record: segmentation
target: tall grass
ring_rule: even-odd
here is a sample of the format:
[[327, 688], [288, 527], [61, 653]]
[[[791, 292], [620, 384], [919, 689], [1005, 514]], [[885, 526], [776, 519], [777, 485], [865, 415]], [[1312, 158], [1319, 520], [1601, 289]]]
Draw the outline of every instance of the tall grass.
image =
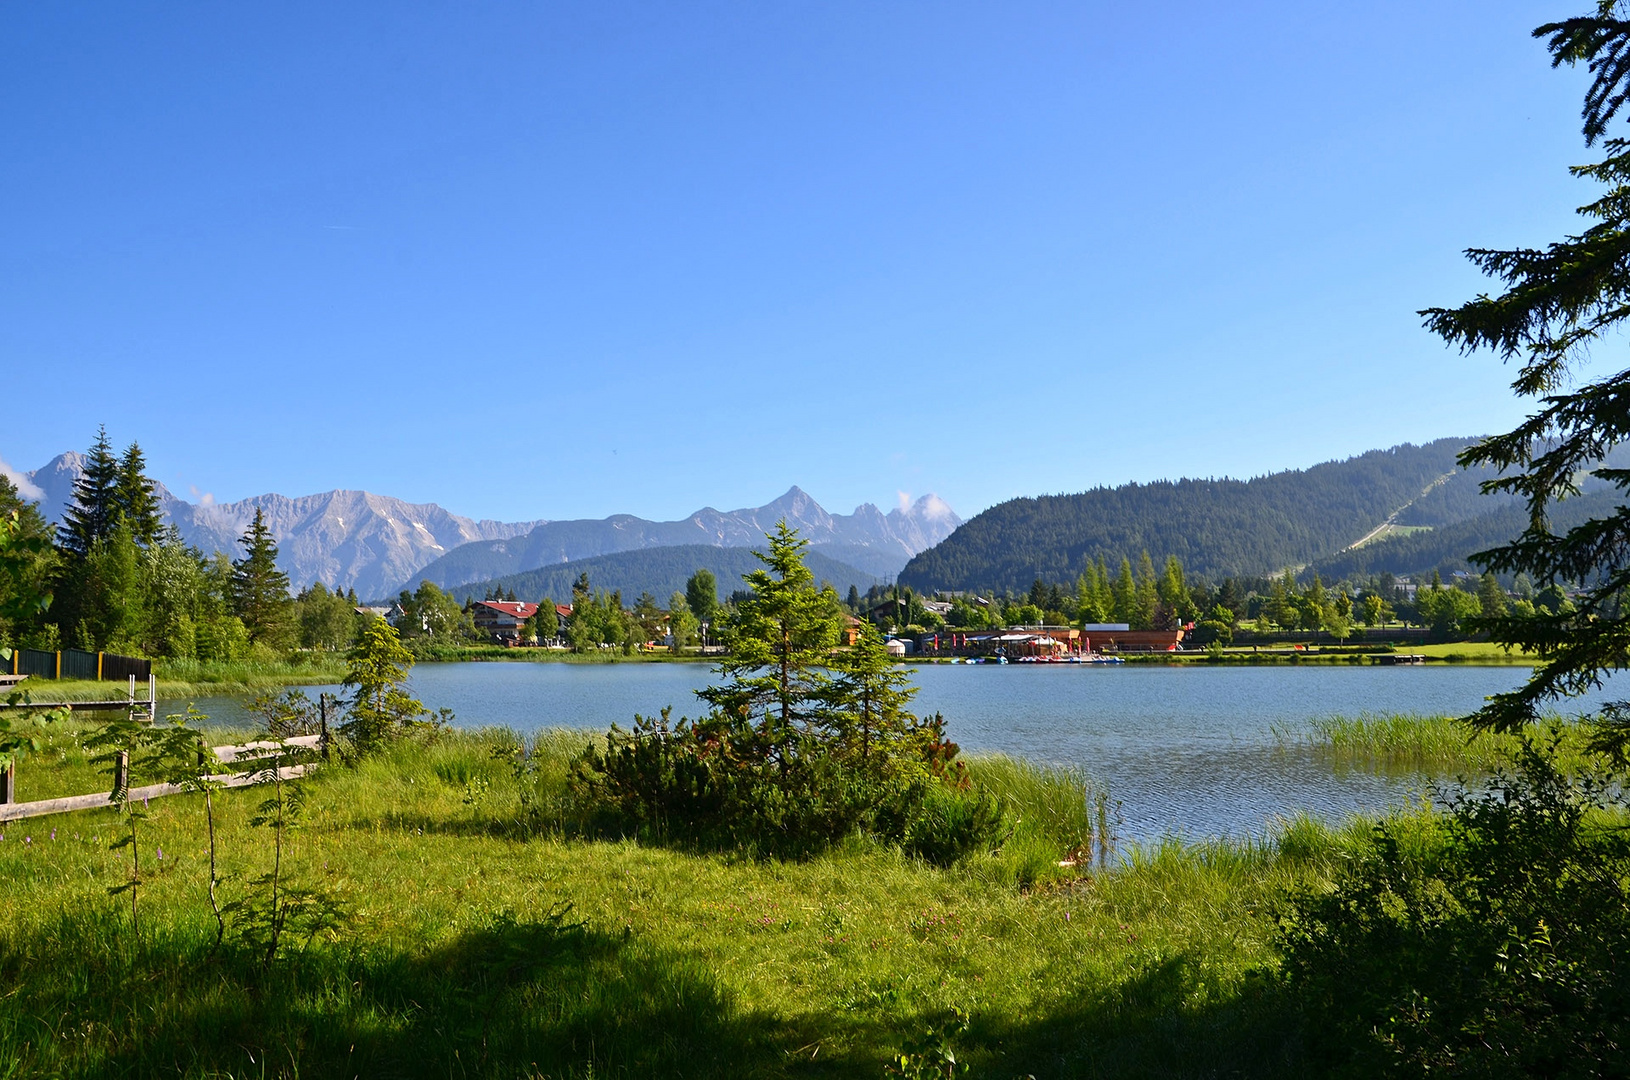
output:
[[[1413, 714], [1360, 714], [1354, 717], [1334, 716], [1314, 719], [1301, 726], [1276, 726], [1273, 733], [1281, 746], [1309, 745], [1337, 764], [1384, 770], [1409, 770], [1442, 777], [1462, 773], [1487, 773], [1510, 761], [1520, 744], [1519, 736], [1474, 730], [1453, 717]], [[1528, 734], [1544, 744], [1556, 740], [1559, 764], [1571, 771], [1585, 764], [1583, 727], [1576, 721], [1552, 715]]]
[[970, 756], [968, 760], [970, 779], [979, 787], [995, 795], [1007, 820], [1002, 840], [990, 859], [973, 861], [968, 868], [992, 880], [1011, 882], [1027, 887], [1048, 879], [1074, 876], [1096, 865], [1107, 866], [1115, 848], [1113, 812], [1107, 789], [1079, 769], [1045, 766], [995, 753]]
[[162, 660], [155, 662], [154, 669], [161, 682], [207, 686], [234, 685], [257, 687], [278, 686], [291, 683], [338, 682], [344, 678], [347, 666], [343, 655], [334, 653], [299, 653], [287, 659], [250, 659], [235, 661]]

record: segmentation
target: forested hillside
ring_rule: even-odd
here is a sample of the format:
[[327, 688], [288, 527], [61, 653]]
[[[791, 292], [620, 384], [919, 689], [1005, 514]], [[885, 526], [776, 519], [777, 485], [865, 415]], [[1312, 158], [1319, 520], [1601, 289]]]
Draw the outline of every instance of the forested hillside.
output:
[[1454, 458], [1472, 439], [1449, 437], [1418, 446], [1410, 444], [1245, 481], [1188, 479], [1100, 488], [1077, 494], [1015, 499], [978, 514], [936, 546], [914, 557], [899, 576], [900, 583], [921, 590], [1022, 590], [1036, 580], [1073, 581], [1088, 561], [1102, 554], [1113, 566], [1123, 555], [1134, 559], [1146, 549], [1158, 559], [1175, 554], [1190, 572], [1210, 577], [1266, 574], [1337, 554], [1425, 493], [1423, 516], [1437, 522], [1478, 508], [1477, 477], [1459, 471]]
[[[1397, 575], [1420, 575], [1436, 570], [1446, 577], [1455, 571], [1480, 570], [1469, 563], [1469, 555], [1507, 543], [1527, 526], [1527, 514], [1521, 504], [1512, 498], [1501, 498], [1496, 509], [1473, 518], [1403, 536], [1395, 536], [1317, 560], [1310, 568], [1327, 581], [1360, 579], [1385, 572]], [[1623, 500], [1618, 492], [1598, 486], [1593, 491], [1553, 505], [1549, 520], [1553, 530], [1560, 531], [1576, 526], [1590, 517], [1609, 517]]]
[[[464, 584], [448, 590], [458, 601], [484, 598], [496, 587], [529, 602], [548, 597], [562, 603], [569, 603], [578, 574], [587, 573], [594, 590], [619, 590], [628, 604], [643, 591], [664, 600], [673, 593], [685, 591], [687, 580], [701, 567], [713, 572], [722, 598], [741, 586], [742, 576], [763, 566], [750, 548], [703, 545], [681, 545], [628, 551], [572, 561], [489, 580]], [[852, 584], [863, 592], [881, 579], [812, 551], [806, 552], [804, 561], [819, 582], [828, 582], [844, 594]]]

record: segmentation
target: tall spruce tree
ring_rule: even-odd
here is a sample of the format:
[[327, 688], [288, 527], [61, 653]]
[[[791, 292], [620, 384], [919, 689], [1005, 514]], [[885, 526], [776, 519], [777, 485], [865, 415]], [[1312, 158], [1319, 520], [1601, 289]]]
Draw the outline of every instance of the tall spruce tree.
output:
[[[1469, 249], [1466, 257], [1506, 287], [1499, 296], [1482, 295], [1459, 307], [1422, 310], [1426, 326], [1466, 352], [1486, 348], [1519, 366], [1512, 387], [1520, 395], [1537, 398], [1540, 407], [1515, 429], [1472, 446], [1459, 456], [1463, 466], [1494, 466], [1504, 475], [1483, 484], [1485, 491], [1515, 493], [1527, 504], [1528, 526], [1516, 540], [1472, 557], [1491, 572], [1525, 574], [1541, 585], [1580, 582], [1571, 610], [1544, 607], [1533, 618], [1508, 615], [1479, 620], [1496, 642], [1535, 652], [1543, 662], [1521, 689], [1496, 695], [1471, 720], [1481, 727], [1513, 732], [1534, 721], [1549, 701], [1601, 686], [1604, 676], [1630, 665], [1630, 504], [1557, 533], [1551, 529], [1551, 504], [1577, 493], [1580, 476], [1587, 473], [1617, 489], [1621, 497], [1630, 492], [1630, 470], [1602, 467], [1609, 451], [1630, 440], [1630, 368], [1575, 386], [1569, 372], [1594, 346], [1617, 342], [1630, 319], [1630, 139], [1605, 137], [1630, 92], [1630, 5], [1602, 0], [1594, 14], [1543, 25], [1533, 35], [1546, 39], [1555, 66], [1585, 64], [1593, 76], [1582, 110], [1585, 145], [1603, 144], [1602, 160], [1570, 169], [1574, 176], [1604, 184], [1606, 191], [1578, 211], [1591, 223], [1581, 232], [1539, 249]], [[1630, 755], [1630, 702], [1607, 703], [1597, 717], [1596, 746], [1624, 762]]]
[[114, 505], [127, 523], [135, 541], [144, 547], [150, 547], [158, 541], [163, 528], [162, 517], [153, 481], [146, 476], [144, 456], [137, 442], [132, 442], [120, 459], [112, 499]]
[[262, 510], [257, 506], [253, 521], [241, 540], [247, 554], [232, 563], [231, 593], [233, 612], [243, 623], [251, 642], [279, 647], [287, 643], [292, 627], [293, 604], [288, 577], [276, 565], [278, 549], [264, 521]]
[[1159, 597], [1157, 576], [1152, 559], [1147, 550], [1143, 550], [1140, 555], [1136, 588], [1135, 616], [1131, 621], [1133, 629], [1154, 629], [1159, 619]]
[[1136, 626], [1138, 621], [1137, 608], [1137, 585], [1134, 578], [1130, 560], [1123, 555], [1118, 574], [1110, 586], [1112, 601], [1111, 605], [1112, 615], [1115, 622]]
[[96, 440], [86, 456], [83, 471], [73, 484], [74, 503], [66, 510], [63, 522], [59, 529], [59, 546], [70, 556], [82, 558], [89, 554], [94, 544], [111, 533], [119, 513], [118, 499], [119, 463], [112, 453], [104, 426], [99, 426]]

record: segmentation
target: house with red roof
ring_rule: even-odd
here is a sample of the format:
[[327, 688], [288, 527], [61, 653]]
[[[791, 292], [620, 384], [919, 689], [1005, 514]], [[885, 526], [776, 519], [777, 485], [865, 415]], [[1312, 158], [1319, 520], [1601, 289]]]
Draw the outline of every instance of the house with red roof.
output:
[[487, 600], [474, 602], [471, 613], [476, 629], [491, 636], [493, 640], [501, 644], [520, 644], [523, 638], [525, 625], [538, 611], [540, 604], [514, 601]]

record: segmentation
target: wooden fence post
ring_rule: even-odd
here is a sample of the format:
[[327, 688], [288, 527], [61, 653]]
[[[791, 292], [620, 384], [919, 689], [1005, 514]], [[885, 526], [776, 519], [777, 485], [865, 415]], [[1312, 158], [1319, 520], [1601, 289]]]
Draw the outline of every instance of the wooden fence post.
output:
[[330, 739], [328, 721], [328, 695], [324, 693], [319, 694], [320, 740], [321, 759], [326, 762], [330, 760]]
[[119, 751], [115, 761], [114, 786], [116, 790], [127, 790], [129, 785], [129, 751]]
[[0, 804], [10, 804], [16, 802], [15, 790], [16, 768], [16, 760], [14, 759], [0, 774]]

